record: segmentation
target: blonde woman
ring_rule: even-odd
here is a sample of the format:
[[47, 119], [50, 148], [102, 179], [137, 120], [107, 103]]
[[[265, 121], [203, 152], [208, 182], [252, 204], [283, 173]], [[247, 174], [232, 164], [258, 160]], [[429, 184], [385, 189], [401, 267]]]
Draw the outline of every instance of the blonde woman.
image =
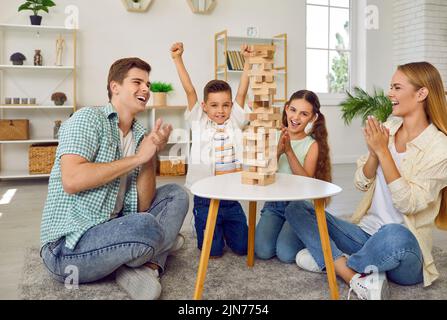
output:
[[[388, 292], [387, 279], [401, 285], [413, 285], [423, 282], [425, 287], [431, 285], [439, 276], [432, 255], [432, 232], [435, 226], [447, 230], [447, 104], [442, 79], [437, 69], [427, 62], [400, 65], [393, 77], [389, 95], [393, 103], [393, 116], [383, 125], [373, 118], [369, 118], [364, 129], [364, 135], [370, 153], [359, 160], [355, 180], [356, 187], [366, 193], [350, 223], [326, 213], [331, 245], [337, 275], [350, 285], [350, 294], [353, 290], [360, 299], [386, 299]], [[296, 255], [297, 265], [306, 270], [320, 273], [324, 269], [324, 261], [319, 239], [315, 216], [312, 206], [301, 204], [301, 207], [291, 208], [286, 213], [287, 220], [306, 247]]]

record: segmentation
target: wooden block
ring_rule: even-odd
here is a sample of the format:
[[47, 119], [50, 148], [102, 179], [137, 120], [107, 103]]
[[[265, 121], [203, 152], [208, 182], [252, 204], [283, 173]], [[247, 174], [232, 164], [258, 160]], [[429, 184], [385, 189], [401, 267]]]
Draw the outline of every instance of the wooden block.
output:
[[263, 167], [267, 167], [268, 165], [268, 161], [266, 160], [261, 161], [254, 159], [244, 159], [244, 164], [249, 165], [247, 166]]
[[277, 113], [275, 109], [277, 109], [278, 108], [266, 107], [255, 107], [257, 108], [253, 108], [253, 113], [258, 114], [273, 114]]
[[271, 83], [264, 82], [260, 83], [255, 83], [251, 84], [251, 88], [254, 89], [261, 89], [268, 88], [266, 89], [272, 88], [276, 89], [277, 88], [277, 84], [275, 82]]
[[271, 51], [275, 52], [276, 51], [276, 47], [275, 45], [259, 44], [254, 44], [250, 46], [250, 49], [253, 51], [265, 51], [263, 50]]
[[[254, 69], [250, 70], [248, 76], [251, 77], [256, 77], [263, 76], [264, 78], [271, 77], [273, 78], [274, 77], [274, 73], [273, 71], [263, 70], [252, 70]], [[270, 82], [272, 82], [271, 80]]]
[[268, 95], [254, 95], [254, 101], [259, 101], [272, 103], [270, 102], [273, 100], [272, 96]]
[[274, 82], [274, 76], [268, 75], [266, 76], [264, 76], [263, 79], [264, 81], [270, 83]]
[[258, 88], [253, 88], [252, 90], [253, 94], [258, 95], [275, 95], [276, 93], [276, 89], [274, 88], [262, 88], [256, 89]]
[[242, 184], [247, 185], [255, 185], [259, 184], [257, 182], [257, 180], [250, 179], [246, 179], [242, 178]]
[[260, 181], [259, 179], [257, 184], [261, 186], [265, 186], [270, 185], [275, 183], [276, 179], [276, 175], [273, 175], [269, 176], [265, 176], [267, 177], [261, 180]]
[[251, 121], [257, 120], [270, 121], [275, 121], [282, 120], [282, 115], [277, 113], [268, 114], [262, 113], [264, 114], [259, 114], [256, 119], [250, 120]]
[[253, 57], [249, 57], [249, 59], [247, 60], [250, 65], [259, 64], [272, 64], [274, 63], [273, 59], [264, 58], [262, 57], [255, 56]]
[[270, 107], [270, 103], [269, 102], [259, 101], [253, 101], [252, 104], [252, 108], [255, 110], [259, 108], [268, 108]]
[[272, 128], [277, 128], [277, 121], [269, 121], [257, 120], [253, 120], [250, 125], [259, 127]]
[[251, 172], [256, 173], [258, 169], [259, 168], [250, 166], [248, 169], [250, 173]]

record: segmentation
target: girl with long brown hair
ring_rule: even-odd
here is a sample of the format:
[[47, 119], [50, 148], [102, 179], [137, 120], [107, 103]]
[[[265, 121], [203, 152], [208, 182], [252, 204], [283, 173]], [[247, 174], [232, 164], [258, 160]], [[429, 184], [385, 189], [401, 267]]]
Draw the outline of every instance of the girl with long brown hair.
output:
[[[283, 126], [278, 145], [278, 172], [317, 178], [331, 183], [331, 167], [328, 142], [328, 135], [324, 116], [320, 110], [320, 103], [316, 94], [310, 91], [303, 90], [294, 93], [285, 105], [283, 113]], [[260, 259], [269, 259], [275, 256], [280, 260], [287, 263], [294, 263], [297, 252], [305, 247], [287, 223], [285, 217], [286, 210], [293, 202], [267, 202], [261, 212], [261, 217], [256, 229], [255, 252]]]
[[[359, 159], [355, 179], [356, 187], [366, 193], [352, 218], [352, 223], [337, 218], [327, 213], [326, 215], [336, 273], [347, 283], [360, 299], [385, 299], [389, 293], [387, 279], [401, 285], [414, 285], [423, 282], [424, 286], [430, 286], [439, 276], [432, 254], [432, 232], [435, 225], [443, 229], [447, 227], [446, 194], [447, 180], [447, 103], [441, 76], [434, 66], [426, 62], [420, 62], [399, 66], [392, 80], [389, 96], [393, 104], [392, 116], [383, 125], [371, 116], [366, 123], [364, 134], [369, 153]], [[287, 209], [285, 216], [297, 236], [307, 248], [297, 253], [297, 265], [306, 271], [323, 272], [325, 267], [313, 206], [301, 204]]]

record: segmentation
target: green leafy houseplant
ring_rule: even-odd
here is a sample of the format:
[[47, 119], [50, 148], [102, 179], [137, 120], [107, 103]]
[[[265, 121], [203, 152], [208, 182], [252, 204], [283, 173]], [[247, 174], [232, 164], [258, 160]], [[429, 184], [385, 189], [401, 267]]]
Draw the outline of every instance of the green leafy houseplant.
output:
[[357, 117], [361, 117], [364, 124], [368, 116], [372, 115], [377, 118], [381, 122], [385, 122], [392, 113], [392, 101], [385, 95], [383, 90], [375, 89], [373, 95], [367, 94], [369, 93], [359, 87], [355, 87], [352, 94], [346, 91], [348, 98], [340, 104], [342, 112], [342, 117], [346, 125], [350, 125], [353, 119]]
[[42, 18], [42, 17], [38, 15], [39, 11], [43, 11], [49, 13], [48, 7], [54, 7], [56, 4], [51, 0], [27, 0], [26, 2], [19, 6], [18, 11], [18, 12], [26, 10], [34, 11], [32, 16], [30, 16], [32, 26], [33, 25], [40, 25]]
[[172, 91], [173, 91], [173, 88], [171, 84], [162, 82], [155, 82], [151, 83], [151, 92], [153, 92], [153, 105], [156, 106], [166, 106], [167, 104], [167, 94]]
[[168, 83], [160, 82], [154, 82], [152, 83], [151, 84], [151, 92], [161, 92], [168, 93], [172, 91], [173, 91], [173, 89], [172, 84]]

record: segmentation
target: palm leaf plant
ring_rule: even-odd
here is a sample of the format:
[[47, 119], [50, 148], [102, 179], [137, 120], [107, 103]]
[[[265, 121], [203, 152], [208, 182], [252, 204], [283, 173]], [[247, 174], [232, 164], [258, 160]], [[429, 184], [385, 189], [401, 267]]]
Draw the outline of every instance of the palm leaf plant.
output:
[[385, 94], [383, 90], [375, 89], [373, 95], [358, 87], [354, 87], [353, 93], [347, 92], [348, 98], [340, 104], [342, 112], [342, 117], [346, 125], [350, 125], [354, 118], [361, 117], [364, 124], [368, 117], [368, 116], [372, 115], [381, 122], [385, 122], [392, 113], [392, 102]]

